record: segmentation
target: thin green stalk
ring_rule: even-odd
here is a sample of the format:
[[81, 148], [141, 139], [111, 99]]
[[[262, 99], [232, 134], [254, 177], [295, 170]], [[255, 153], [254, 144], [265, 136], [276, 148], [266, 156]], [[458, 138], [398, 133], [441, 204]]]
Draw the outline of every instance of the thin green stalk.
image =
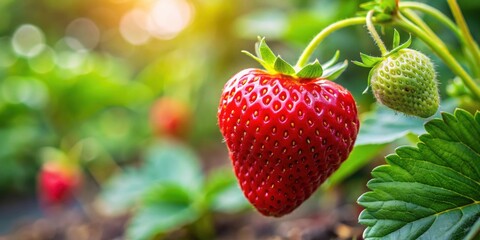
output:
[[436, 53], [455, 74], [460, 77], [466, 86], [471, 90], [473, 95], [475, 99], [480, 99], [480, 88], [475, 82], [471, 76], [467, 73], [446, 48], [440, 47], [443, 46], [439, 42], [432, 38], [421, 29], [417, 26], [407, 20], [400, 14], [395, 20], [394, 24], [415, 35], [418, 37], [432, 49], [432, 51]]
[[328, 36], [332, 33], [340, 29], [350, 26], [356, 25], [360, 25], [365, 23], [365, 17], [353, 17], [336, 22], [323, 29], [321, 32], [316, 35], [304, 50], [298, 60], [296, 64], [295, 68], [301, 68], [306, 64], [318, 45]]
[[[416, 25], [418, 26], [422, 29], [429, 35], [432, 37], [437, 38], [439, 38], [437, 36], [429, 26], [419, 17], [416, 13], [409, 9], [403, 9], [402, 8], [401, 13]], [[442, 46], [446, 48], [446, 47], [440, 39], [436, 39], [444, 45]]]
[[429, 15], [433, 17], [450, 29], [461, 41], [462, 37], [462, 36], [460, 31], [453, 21], [452, 21], [440, 11], [439, 10], [428, 5], [423, 3], [418, 2], [414, 2], [404, 1], [402, 3], [401, 1], [399, 6], [400, 10], [408, 9], [417, 10]]
[[372, 10], [370, 11], [369, 11], [366, 18], [366, 22], [367, 28], [374, 41], [379, 48], [379, 49], [381, 53], [383, 57], [384, 56], [389, 53], [385, 45], [381, 39], [373, 24], [372, 19], [374, 11]]
[[[453, 32], [456, 36], [464, 48], [465, 54], [467, 56], [469, 65], [471, 70], [475, 73], [475, 76], [480, 77], [480, 70], [477, 65], [472, 52], [465, 52], [468, 51], [466, 39], [463, 37], [462, 33], [456, 24], [448, 17], [439, 10], [428, 5], [423, 3], [405, 1], [400, 3], [400, 9], [403, 14], [405, 11], [410, 9], [419, 11], [429, 15], [433, 17], [438, 21], [443, 24]], [[475, 44], [475, 48], [478, 49], [478, 45]]]
[[465, 40], [466, 46], [471, 52], [473, 56], [475, 63], [476, 66], [480, 66], [480, 50], [478, 46], [475, 42], [472, 36], [461, 11], [456, 0], [447, 0], [448, 3], [456, 22], [460, 29], [462, 35]]

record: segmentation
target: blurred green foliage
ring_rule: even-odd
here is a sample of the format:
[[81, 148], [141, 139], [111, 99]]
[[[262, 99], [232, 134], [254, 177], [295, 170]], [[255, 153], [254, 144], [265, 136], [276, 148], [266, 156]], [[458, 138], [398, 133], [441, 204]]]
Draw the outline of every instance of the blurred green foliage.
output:
[[[118, 214], [128, 212], [131, 208], [135, 209], [135, 215], [130, 221], [126, 235], [133, 239], [152, 239], [153, 236], [166, 233], [186, 225], [194, 224], [198, 225], [200, 221], [203, 227], [214, 224], [209, 220], [211, 213], [235, 213], [247, 209], [250, 205], [244, 197], [232, 173], [220, 168], [207, 175], [203, 173], [198, 156], [187, 146], [172, 141], [164, 141], [151, 144], [143, 155], [145, 159], [144, 164], [139, 168], [129, 168], [118, 174], [108, 182], [102, 195], [102, 211]], [[193, 236], [201, 237], [210, 234], [208, 229], [204, 229], [200, 232], [193, 232]]]

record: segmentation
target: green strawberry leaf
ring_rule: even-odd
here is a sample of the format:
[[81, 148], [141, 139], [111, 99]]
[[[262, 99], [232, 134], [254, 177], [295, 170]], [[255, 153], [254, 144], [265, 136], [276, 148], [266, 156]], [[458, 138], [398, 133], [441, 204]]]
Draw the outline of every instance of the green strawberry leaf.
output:
[[139, 198], [152, 184], [154, 180], [141, 174], [137, 169], [131, 168], [127, 168], [120, 174], [116, 175], [106, 183], [104, 188], [101, 193], [100, 197], [105, 204], [104, 205], [103, 210], [110, 213], [116, 214], [121, 213], [125, 211], [129, 208], [138, 203]]
[[341, 51], [337, 50], [332, 58], [323, 64], [322, 65], [324, 69], [326, 69], [334, 65], [338, 60], [340, 55], [340, 52]]
[[322, 77], [326, 79], [328, 79], [332, 81], [339, 77], [346, 69], [348, 65], [348, 61], [346, 60], [344, 60], [344, 61], [328, 68], [324, 70]]
[[307, 78], [316, 78], [322, 76], [323, 70], [322, 66], [321, 65], [317, 59], [312, 63], [308, 64], [305, 66], [295, 74], [297, 77], [309, 79]]
[[480, 231], [480, 128], [480, 111], [473, 116], [464, 110], [458, 109], [453, 114], [442, 113], [442, 119], [435, 119], [428, 122], [425, 126], [427, 133], [420, 136], [420, 142], [416, 147], [406, 146], [398, 148], [395, 153], [386, 157], [387, 164], [376, 168], [372, 172], [373, 179], [369, 181], [368, 186], [372, 191], [363, 194], [357, 202], [365, 208], [359, 218], [360, 223], [367, 226], [364, 232], [364, 239], [464, 239], [469, 235], [472, 239], [477, 238]]
[[257, 57], [261, 59], [267, 64], [271, 66], [275, 63], [276, 57], [275, 55], [266, 43], [264, 36], [263, 38], [260, 38], [259, 36], [259, 40], [256, 44], [255, 50], [256, 50]]
[[198, 219], [199, 213], [192, 204], [193, 200], [190, 192], [181, 185], [171, 184], [161, 184], [150, 188], [150, 190], [143, 195], [144, 204], [140, 207], [128, 225], [127, 234], [128, 239], [154, 239], [155, 236], [168, 232], [186, 224], [188, 224]]
[[282, 73], [288, 75], [294, 75], [295, 73], [295, 71], [293, 67], [279, 56], [278, 56], [275, 61], [274, 66], [274, 70], [277, 72]]
[[[411, 133], [419, 135], [425, 133], [424, 125], [425, 119], [418, 118], [396, 113], [390, 109], [382, 105], [375, 103], [374, 109], [362, 117], [360, 130], [355, 143], [356, 146], [361, 145], [391, 143]], [[440, 116], [440, 111], [448, 112], [452, 112], [458, 104], [457, 100], [453, 99], [445, 99], [440, 107], [439, 112], [431, 118]]]
[[247, 209], [251, 206], [244, 196], [233, 173], [231, 169], [224, 169], [220, 168], [211, 173], [208, 178], [204, 191], [206, 198], [207, 203], [210, 209], [217, 212], [230, 213], [236, 213], [243, 210]]
[[101, 195], [101, 199], [106, 203], [105, 207], [108, 211], [116, 213], [124, 211], [138, 203], [139, 197], [152, 187], [161, 183], [174, 183], [180, 185], [193, 192], [198, 191], [203, 183], [203, 175], [200, 168], [199, 160], [192, 150], [183, 145], [169, 142], [157, 142], [148, 148], [145, 154], [145, 163], [139, 169], [129, 168], [116, 175], [106, 183]]
[[146, 151], [145, 158], [146, 164], [143, 173], [148, 176], [156, 177], [157, 181], [161, 181], [163, 183], [175, 183], [193, 191], [197, 191], [203, 183], [203, 174], [200, 165], [200, 161], [194, 151], [186, 145], [172, 142], [162, 141], [154, 144]]
[[347, 159], [342, 164], [328, 179], [322, 186], [322, 188], [329, 188], [335, 186], [356, 172], [361, 168], [371, 161], [371, 159], [378, 155], [388, 144], [373, 144], [371, 145], [360, 145], [355, 147], [352, 151]]

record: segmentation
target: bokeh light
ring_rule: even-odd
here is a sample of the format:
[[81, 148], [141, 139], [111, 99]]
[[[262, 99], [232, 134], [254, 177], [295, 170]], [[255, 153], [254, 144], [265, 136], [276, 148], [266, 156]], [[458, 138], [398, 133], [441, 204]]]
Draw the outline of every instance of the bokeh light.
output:
[[148, 13], [140, 9], [133, 9], [124, 15], [120, 23], [120, 31], [123, 38], [132, 44], [136, 45], [140, 45], [148, 42], [150, 38], [150, 34], [146, 28], [145, 22], [146, 23], [148, 17]]
[[139, 45], [147, 43], [151, 37], [166, 40], [174, 38], [183, 30], [188, 26], [193, 16], [193, 8], [191, 4], [184, 0], [157, 0], [145, 6], [133, 9], [125, 14], [122, 18], [119, 28], [121, 33], [125, 40], [135, 45]]
[[87, 50], [91, 50], [95, 48], [99, 42], [100, 38], [100, 31], [97, 26], [92, 20], [85, 18], [78, 18], [71, 22], [66, 29], [66, 37], [67, 35], [66, 41], [68, 45], [77, 50], [81, 50], [81, 47]]
[[32, 107], [41, 107], [45, 105], [48, 99], [48, 91], [44, 83], [38, 79], [32, 78], [28, 78], [17, 76], [11, 76], [4, 80], [1, 85], [1, 93], [5, 101], [10, 103], [17, 104], [22, 103]]
[[29, 24], [24, 24], [17, 29], [13, 35], [12, 41], [12, 45], [14, 50], [18, 55], [26, 57], [32, 57], [38, 54], [42, 51], [45, 46], [45, 38], [43, 32], [36, 26]]

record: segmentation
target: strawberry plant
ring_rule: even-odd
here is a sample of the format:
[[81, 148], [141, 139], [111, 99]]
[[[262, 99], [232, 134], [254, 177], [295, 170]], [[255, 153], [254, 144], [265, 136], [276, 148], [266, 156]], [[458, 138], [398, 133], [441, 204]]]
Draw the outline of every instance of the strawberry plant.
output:
[[150, 145], [144, 154], [144, 164], [138, 168], [129, 167], [122, 170], [107, 182], [101, 196], [101, 211], [110, 214], [118, 214], [131, 212], [134, 214], [127, 227], [126, 235], [131, 239], [150, 239], [163, 236], [176, 230], [184, 229], [188, 232], [186, 238], [195, 238], [210, 239], [214, 233], [213, 224], [214, 213], [223, 213], [230, 214], [240, 212], [248, 206], [241, 193], [232, 174], [221, 168], [215, 169], [209, 175], [204, 175], [201, 170], [200, 161], [195, 153], [188, 147], [177, 142], [159, 141]]
[[[402, 146], [386, 158], [387, 164], [374, 169], [368, 186], [372, 191], [361, 196], [357, 202], [365, 208], [358, 221], [367, 227], [363, 235], [365, 239], [444, 239], [477, 239], [480, 235], [480, 150], [478, 144], [480, 137], [480, 115], [478, 102], [480, 98], [480, 51], [455, 0], [447, 1], [455, 21], [450, 20], [444, 13], [426, 4], [406, 1], [376, 0], [361, 5], [365, 11], [354, 17], [335, 22], [323, 29], [307, 46], [294, 66], [272, 52], [262, 37], [256, 45], [256, 56], [246, 53], [262, 65], [266, 70], [248, 69], [239, 72], [225, 84], [218, 109], [219, 126], [227, 145], [238, 182], [248, 200], [263, 215], [280, 217], [291, 212], [310, 196], [325, 180], [328, 186], [337, 183], [364, 165], [385, 146], [397, 139], [407, 136], [418, 146]], [[378, 102], [386, 107], [379, 106], [359, 123], [356, 105], [348, 90], [332, 82], [346, 67], [347, 63], [333, 65], [338, 56], [322, 66], [318, 60], [307, 63], [320, 43], [333, 32], [353, 25], [367, 25], [367, 29], [381, 53], [380, 57], [361, 54], [361, 61], [353, 63], [371, 69], [366, 81]], [[394, 30], [393, 47], [389, 52], [376, 29], [376, 25], [389, 30], [393, 28], [403, 30], [424, 43], [457, 77], [448, 88], [452, 98], [440, 100], [435, 65], [427, 54], [410, 48], [411, 39], [400, 45], [400, 33]], [[464, 52], [463, 58], [455, 58], [446, 43], [431, 29], [432, 25], [423, 19], [419, 12], [431, 17], [453, 32]], [[462, 109], [466, 102], [473, 115]], [[400, 112], [410, 116], [398, 116], [394, 112]]]

